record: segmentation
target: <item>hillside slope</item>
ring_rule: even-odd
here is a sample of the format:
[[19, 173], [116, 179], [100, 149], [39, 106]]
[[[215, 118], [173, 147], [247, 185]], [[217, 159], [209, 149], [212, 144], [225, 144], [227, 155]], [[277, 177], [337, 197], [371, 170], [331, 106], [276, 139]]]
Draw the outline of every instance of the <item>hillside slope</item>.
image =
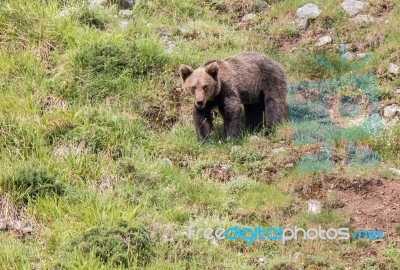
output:
[[[0, 2], [0, 189], [0, 269], [365, 269], [399, 269], [400, 261], [400, 126], [397, 122], [400, 112], [400, 77], [393, 69], [400, 64], [400, 3], [396, 0], [365, 0], [366, 5], [357, 12], [367, 17], [350, 17], [342, 7], [341, 0], [314, 0], [322, 12], [302, 29], [296, 23], [296, 10], [310, 2], [301, 0], [206, 0], [141, 0], [132, 5], [126, 0], [123, 8], [115, 1], [94, 1], [62, 0], [5, 0]], [[181, 89], [178, 68], [181, 62], [196, 67], [211, 59], [220, 59], [243, 51], [262, 52], [281, 63], [291, 84], [365, 74], [375, 79], [380, 112], [385, 126], [379, 133], [359, 140], [358, 147], [372, 150], [380, 156], [379, 162], [359, 167], [348, 166], [348, 143], [338, 137], [332, 143], [333, 169], [329, 172], [307, 172], [299, 169], [299, 161], [304, 155], [319, 152], [320, 145], [295, 142], [290, 121], [279, 126], [270, 137], [244, 132], [238, 142], [223, 142], [221, 120], [218, 116], [216, 129], [208, 143], [198, 144], [191, 120], [191, 100]], [[205, 228], [252, 227], [282, 227], [323, 228], [379, 229], [386, 233], [383, 241], [359, 240], [328, 240], [256, 241], [248, 246], [245, 240], [196, 240], [187, 238], [190, 223]], [[312, 88], [296, 97], [298, 101], [313, 100], [315, 93]], [[313, 213], [313, 204], [322, 205], [322, 209]]]

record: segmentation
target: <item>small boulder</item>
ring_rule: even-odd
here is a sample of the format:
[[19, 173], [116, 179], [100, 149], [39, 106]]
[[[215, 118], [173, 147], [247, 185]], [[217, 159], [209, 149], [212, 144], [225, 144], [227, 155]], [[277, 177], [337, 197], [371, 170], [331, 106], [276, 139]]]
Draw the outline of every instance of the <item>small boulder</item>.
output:
[[94, 8], [101, 5], [105, 0], [89, 0], [88, 3], [88, 4], [90, 8]]
[[385, 118], [390, 119], [395, 117], [399, 115], [400, 115], [400, 106], [399, 106], [395, 104], [388, 106], [384, 108], [384, 116]]
[[323, 46], [331, 42], [332, 42], [332, 38], [329, 36], [324, 36], [320, 38], [319, 37], [318, 43], [317, 41], [316, 46]]
[[393, 63], [390, 63], [388, 70], [388, 72], [392, 74], [396, 74], [396, 75], [400, 73], [400, 67], [397, 65]]
[[344, 58], [348, 61], [353, 60], [355, 57], [354, 53], [350, 52], [346, 52], [344, 55]]
[[307, 201], [308, 207], [308, 213], [311, 214], [319, 214], [321, 211], [321, 202], [317, 200], [316, 200], [311, 199]]
[[294, 166], [294, 164], [293, 163], [289, 163], [285, 165], [285, 168], [293, 168]]
[[362, 2], [363, 1], [351, 0], [344, 0], [341, 4], [342, 7], [350, 17], [353, 17], [361, 10], [366, 6], [366, 3]]
[[275, 154], [279, 153], [284, 152], [286, 151], [284, 147], [280, 147], [278, 148], [272, 149], [272, 153]]
[[133, 13], [132, 10], [128, 9], [123, 9], [125, 10], [120, 10], [119, 13], [120, 16], [123, 17], [127, 18], [131, 17]]
[[255, 18], [256, 16], [257, 15], [253, 13], [249, 13], [249, 14], [244, 15], [241, 20], [244, 21], [249, 21]]
[[296, 23], [300, 29], [305, 29], [307, 26], [309, 18], [310, 19], [314, 19], [318, 17], [321, 13], [321, 11], [318, 6], [312, 3], [309, 3], [298, 9], [297, 8], [296, 15], [297, 16]]
[[389, 168], [389, 171], [394, 174], [400, 176], [400, 169], [394, 168]]

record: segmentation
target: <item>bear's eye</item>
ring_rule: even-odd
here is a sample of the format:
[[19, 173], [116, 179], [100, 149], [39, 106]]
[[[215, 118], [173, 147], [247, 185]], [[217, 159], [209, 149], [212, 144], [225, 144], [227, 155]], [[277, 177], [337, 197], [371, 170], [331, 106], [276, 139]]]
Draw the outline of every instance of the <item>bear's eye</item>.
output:
[[204, 92], [207, 92], [208, 90], [208, 86], [204, 86], [203, 89]]
[[191, 90], [192, 94], [194, 94], [196, 90], [196, 87], [192, 87]]

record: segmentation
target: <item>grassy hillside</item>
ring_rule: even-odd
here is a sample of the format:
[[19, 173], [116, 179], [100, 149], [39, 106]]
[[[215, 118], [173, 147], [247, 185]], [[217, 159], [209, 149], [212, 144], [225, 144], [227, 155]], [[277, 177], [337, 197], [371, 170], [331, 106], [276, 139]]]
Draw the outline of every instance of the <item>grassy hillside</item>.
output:
[[[172, 0], [136, 1], [129, 18], [122, 17], [116, 4], [88, 8], [86, 1], [3, 0], [0, 4], [0, 218], [0, 269], [355, 269], [400, 269], [399, 177], [392, 168], [400, 168], [400, 128], [398, 124], [386, 128], [379, 136], [363, 139], [360, 143], [377, 152], [383, 161], [376, 167], [352, 168], [346, 166], [346, 142], [336, 141], [334, 147], [334, 171], [329, 173], [307, 173], [296, 170], [299, 158], [319, 146], [292, 144], [290, 123], [283, 123], [271, 137], [244, 133], [238, 143], [223, 142], [220, 118], [209, 143], [198, 144], [191, 120], [191, 101], [181, 89], [177, 69], [181, 63], [197, 66], [211, 59], [218, 59], [244, 51], [259, 51], [282, 63], [290, 82], [321, 79], [349, 75], [361, 60], [356, 57], [341, 67], [339, 45], [345, 43], [353, 54], [371, 53], [372, 59], [356, 70], [356, 74], [376, 74], [380, 105], [400, 104], [400, 95], [394, 92], [400, 85], [400, 75], [392, 75], [386, 70], [391, 62], [400, 64], [400, 6], [397, 0], [366, 0], [369, 4], [363, 12], [376, 18], [374, 22], [357, 24], [351, 22], [337, 0], [314, 0], [323, 12], [303, 31], [294, 24], [296, 10], [310, 1], [301, 0], [206, 0]], [[388, 233], [384, 241], [291, 241], [284, 244], [272, 241], [257, 241], [251, 245], [238, 241], [188, 240], [187, 229], [192, 222], [200, 227], [259, 226], [347, 227], [357, 229], [376, 226]], [[308, 212], [308, 199], [317, 199], [323, 204], [322, 213], [315, 215]], [[363, 206], [376, 214], [365, 222], [357, 211]], [[334, 41], [324, 46], [316, 46], [317, 39], [328, 34]], [[321, 67], [316, 60], [320, 56], [337, 70]], [[241, 21], [242, 16], [249, 13], [257, 14], [251, 21]], [[354, 205], [344, 205], [344, 198], [353, 199]]]

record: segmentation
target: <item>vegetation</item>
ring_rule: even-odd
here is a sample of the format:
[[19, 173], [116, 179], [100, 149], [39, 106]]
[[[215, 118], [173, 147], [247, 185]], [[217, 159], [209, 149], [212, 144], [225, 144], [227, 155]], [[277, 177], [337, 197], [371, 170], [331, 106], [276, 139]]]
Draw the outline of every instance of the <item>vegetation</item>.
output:
[[[335, 165], [331, 173], [307, 173], [296, 170], [299, 159], [310, 152], [315, 145], [292, 145], [290, 123], [284, 123], [269, 137], [244, 133], [237, 143], [223, 142], [221, 119], [217, 118], [216, 130], [208, 143], [198, 144], [191, 120], [191, 99], [180, 89], [177, 69], [181, 63], [197, 66], [211, 59], [219, 59], [244, 51], [259, 51], [282, 63], [290, 82], [323, 79], [348, 75], [351, 70], [358, 74], [376, 74], [379, 99], [382, 105], [400, 103], [400, 96], [394, 93], [400, 85], [400, 76], [387, 73], [389, 63], [399, 61], [400, 6], [396, 0], [368, 0], [366, 12], [380, 19], [366, 24], [352, 24], [340, 6], [341, 0], [315, 0], [323, 12], [306, 30], [300, 30], [294, 23], [296, 9], [309, 2], [304, 0], [206, 0], [140, 0], [133, 6], [130, 18], [119, 17], [117, 5], [106, 4], [91, 9], [84, 0], [3, 0], [0, 4], [0, 196], [10, 196], [17, 207], [38, 224], [30, 234], [4, 230], [0, 232], [0, 269], [298, 269], [397, 269], [400, 264], [400, 246], [390, 236], [382, 242], [291, 241], [284, 245], [273, 241], [257, 241], [250, 246], [241, 241], [190, 240], [187, 235], [188, 225], [194, 223], [199, 227], [262, 226], [351, 227], [351, 217], [341, 211], [342, 201], [322, 188], [325, 182], [341, 183], [353, 181], [356, 174], [359, 179], [399, 179], [387, 169], [400, 166], [400, 126], [395, 125], [376, 136], [360, 141], [381, 156], [382, 162], [375, 167], [351, 168], [345, 163], [346, 143], [334, 141]], [[359, 59], [354, 59], [341, 66], [339, 46], [347, 42], [349, 51], [356, 53], [371, 53], [372, 59], [356, 70]], [[327, 199], [320, 215], [313, 215], [308, 212], [306, 200], [311, 199]], [[315, 40], [329, 33], [334, 42], [321, 47], [315, 46]], [[318, 57], [331, 64], [335, 70], [320, 67]], [[250, 12], [257, 14], [253, 20], [242, 22], [242, 16]]]

